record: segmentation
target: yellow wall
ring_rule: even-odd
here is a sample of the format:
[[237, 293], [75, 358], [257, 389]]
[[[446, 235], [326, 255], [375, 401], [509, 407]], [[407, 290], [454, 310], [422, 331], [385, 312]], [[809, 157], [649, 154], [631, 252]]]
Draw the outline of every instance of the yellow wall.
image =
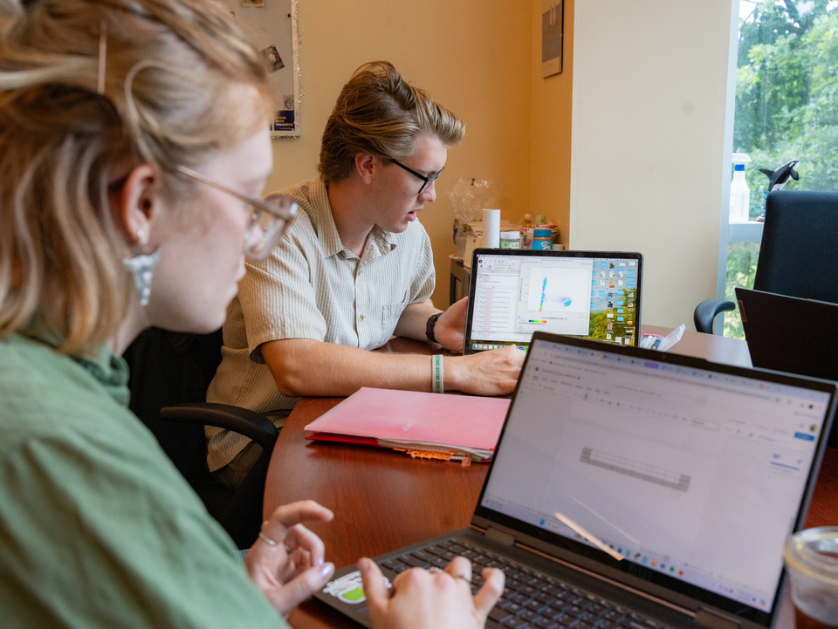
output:
[[357, 66], [368, 61], [382, 59], [391, 61], [411, 82], [425, 89], [467, 123], [466, 139], [450, 152], [445, 172], [437, 183], [437, 201], [427, 206], [419, 217], [432, 239], [437, 271], [437, 287], [433, 300], [440, 308], [448, 305], [449, 264], [448, 255], [454, 252], [452, 237], [453, 208], [447, 194], [459, 179], [475, 177], [499, 184], [501, 216], [517, 222], [530, 208], [531, 78], [533, 29], [530, 5], [506, 0], [428, 0], [424, 2], [400, 0], [301, 0], [299, 4], [301, 135], [296, 139], [283, 138], [274, 141], [275, 167], [267, 191], [315, 176], [322, 130], [340, 89]]
[[565, 0], [564, 16], [563, 69], [561, 74], [545, 78], [541, 77], [541, 0], [534, 0], [532, 4], [533, 24], [533, 37], [531, 45], [532, 105], [531, 192], [531, 208], [533, 214], [542, 214], [559, 226], [561, 241], [567, 245], [568, 241], [570, 218], [571, 123], [573, 68], [573, 42], [574, 0]]
[[669, 325], [688, 322], [695, 303], [714, 294], [725, 146], [724, 133], [730, 0], [702, 4], [699, 12], [691, 0], [643, 0], [637, 5], [614, 0], [564, 1], [563, 73], [542, 79], [540, 57], [542, 0], [364, 0], [303, 0], [299, 1], [301, 138], [275, 140], [275, 171], [269, 185], [273, 189], [315, 176], [321, 132], [339, 91], [354, 69], [368, 60], [385, 59], [393, 62], [409, 80], [424, 88], [467, 123], [464, 143], [450, 151], [445, 173], [437, 183], [438, 199], [419, 216], [431, 236], [437, 271], [436, 305], [447, 307], [453, 209], [448, 193], [459, 179], [483, 178], [498, 184], [502, 217], [517, 223], [525, 212], [543, 214], [560, 226], [562, 242], [574, 248], [639, 250], [646, 256], [644, 321]]

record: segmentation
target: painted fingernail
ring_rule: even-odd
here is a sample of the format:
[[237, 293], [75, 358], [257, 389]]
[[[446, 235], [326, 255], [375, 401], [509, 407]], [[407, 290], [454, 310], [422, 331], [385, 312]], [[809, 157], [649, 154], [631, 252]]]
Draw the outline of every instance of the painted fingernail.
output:
[[324, 561], [324, 559], [323, 557], [319, 557], [317, 561], [317, 565], [323, 565]]
[[329, 578], [333, 574], [335, 567], [333, 563], [329, 562], [324, 564], [320, 569], [320, 573], [323, 578]]

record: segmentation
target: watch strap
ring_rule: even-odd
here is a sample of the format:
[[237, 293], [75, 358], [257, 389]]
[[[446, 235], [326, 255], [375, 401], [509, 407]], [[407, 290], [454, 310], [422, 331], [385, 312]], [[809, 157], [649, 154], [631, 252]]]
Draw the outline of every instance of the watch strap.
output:
[[442, 311], [431, 316], [428, 320], [426, 326], [426, 335], [427, 339], [431, 342], [438, 343], [434, 335], [434, 328], [438, 318], [442, 315]]

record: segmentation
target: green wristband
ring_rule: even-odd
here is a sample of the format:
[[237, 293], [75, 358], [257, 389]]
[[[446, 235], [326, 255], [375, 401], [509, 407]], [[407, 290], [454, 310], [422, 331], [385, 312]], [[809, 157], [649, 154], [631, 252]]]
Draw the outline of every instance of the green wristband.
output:
[[443, 374], [443, 358], [442, 354], [432, 355], [432, 388], [434, 393], [444, 393]]

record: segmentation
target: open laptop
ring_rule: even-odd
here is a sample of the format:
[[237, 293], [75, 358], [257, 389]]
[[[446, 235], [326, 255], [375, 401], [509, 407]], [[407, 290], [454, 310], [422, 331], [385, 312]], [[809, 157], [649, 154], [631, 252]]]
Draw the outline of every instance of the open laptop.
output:
[[[788, 535], [803, 524], [836, 405], [836, 383], [735, 367], [677, 355], [535, 332], [496, 451], [472, 519], [471, 526], [376, 558], [388, 580], [412, 566], [444, 565], [455, 555], [466, 555], [477, 565], [499, 566], [506, 573], [506, 589], [486, 626], [632, 628], [679, 627], [748, 628], [773, 626], [784, 588], [783, 549]], [[370, 622], [355, 565], [341, 569], [316, 597], [368, 627]]]
[[469, 306], [465, 333], [464, 354], [470, 354], [515, 344], [525, 350], [534, 331], [543, 331], [595, 339], [621, 344], [636, 345], [640, 322], [642, 256], [638, 253], [616, 252], [517, 250], [512, 249], [476, 249], [473, 254]]
[[736, 288], [737, 301], [753, 365], [757, 367], [834, 380], [838, 380], [838, 335], [834, 334], [838, 326], [838, 304], [800, 298], [741, 288]]
[[[838, 381], [838, 336], [833, 332], [838, 326], [838, 304], [740, 288], [736, 288], [737, 300], [752, 363], [755, 367]], [[838, 447], [838, 430], [833, 429], [828, 441], [829, 446]]]

